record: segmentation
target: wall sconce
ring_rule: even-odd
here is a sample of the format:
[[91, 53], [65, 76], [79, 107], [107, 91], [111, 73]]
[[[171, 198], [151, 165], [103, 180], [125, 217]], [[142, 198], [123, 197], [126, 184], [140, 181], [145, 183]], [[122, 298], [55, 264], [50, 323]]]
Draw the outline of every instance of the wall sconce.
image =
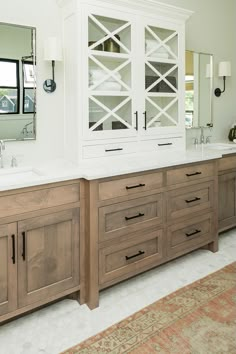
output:
[[52, 79], [48, 79], [44, 81], [43, 87], [44, 89], [47, 93], [51, 93], [55, 91], [56, 90], [55, 73], [54, 74], [55, 66], [55, 61], [62, 61], [62, 49], [60, 44], [57, 38], [55, 37], [50, 37], [45, 41], [44, 46], [44, 60], [53, 62], [52, 63]]
[[223, 81], [224, 87], [223, 85], [223, 90], [219, 89], [221, 88], [216, 88], [214, 93], [216, 97], [220, 97], [221, 95], [221, 93], [225, 92], [225, 86], [226, 76], [230, 77], [231, 75], [231, 63], [229, 62], [220, 62], [219, 65], [218, 75], [219, 77], [223, 77]]

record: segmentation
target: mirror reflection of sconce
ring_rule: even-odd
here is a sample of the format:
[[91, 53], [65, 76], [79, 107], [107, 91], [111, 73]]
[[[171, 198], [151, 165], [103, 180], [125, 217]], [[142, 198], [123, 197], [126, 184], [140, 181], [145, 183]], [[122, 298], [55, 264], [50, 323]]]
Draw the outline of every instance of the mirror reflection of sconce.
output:
[[231, 75], [231, 62], [220, 62], [219, 65], [218, 71], [218, 75], [219, 77], [223, 77], [223, 90], [219, 89], [221, 88], [216, 88], [215, 91], [215, 95], [216, 97], [220, 97], [221, 95], [221, 93], [225, 92], [225, 86], [226, 76], [230, 77]]
[[54, 74], [55, 68], [55, 61], [62, 61], [62, 49], [60, 44], [57, 38], [55, 37], [50, 37], [45, 41], [44, 46], [44, 60], [47, 61], [51, 61], [52, 63], [52, 79], [48, 79], [44, 81], [43, 87], [44, 89], [47, 93], [51, 93], [55, 91], [56, 90], [55, 73]]

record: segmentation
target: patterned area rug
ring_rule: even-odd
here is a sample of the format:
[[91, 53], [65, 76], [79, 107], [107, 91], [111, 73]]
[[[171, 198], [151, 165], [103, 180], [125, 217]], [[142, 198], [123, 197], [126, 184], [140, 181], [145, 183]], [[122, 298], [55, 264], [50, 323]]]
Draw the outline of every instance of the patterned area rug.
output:
[[147, 354], [155, 353], [164, 354], [170, 353], [175, 354], [236, 354], [236, 262], [212, 274], [185, 287], [180, 289], [168, 296], [139, 311], [117, 324], [64, 352], [64, 354], [102, 354], [109, 353], [116, 354], [120, 353]]

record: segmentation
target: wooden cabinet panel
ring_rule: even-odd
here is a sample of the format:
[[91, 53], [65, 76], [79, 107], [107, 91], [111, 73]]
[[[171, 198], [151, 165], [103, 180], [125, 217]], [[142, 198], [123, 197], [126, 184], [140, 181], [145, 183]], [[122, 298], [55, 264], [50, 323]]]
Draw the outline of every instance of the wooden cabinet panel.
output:
[[5, 217], [25, 213], [39, 210], [45, 208], [49, 208], [58, 206], [66, 204], [78, 202], [80, 197], [80, 190], [79, 183], [74, 183], [69, 185], [53, 187], [31, 191], [27, 191], [14, 194], [7, 195], [3, 194], [2, 196], [0, 193], [0, 217]]
[[175, 224], [169, 227], [167, 233], [168, 239], [167, 252], [168, 256], [175, 257], [199, 247], [200, 244], [205, 243], [209, 240], [209, 243], [213, 239], [214, 235], [212, 235], [212, 220], [213, 216], [210, 212], [210, 214], [203, 215], [196, 218], [189, 219], [183, 222]]
[[118, 197], [124, 196], [128, 196], [132, 194], [146, 191], [159, 188], [163, 186], [163, 172], [155, 172], [157, 173], [145, 174], [133, 177], [117, 179], [111, 181], [103, 182], [99, 183], [99, 200], [105, 200]]
[[202, 178], [212, 176], [214, 175], [214, 164], [212, 163], [208, 163], [204, 164], [201, 164], [193, 165], [186, 167], [174, 169], [167, 171], [167, 186], [172, 185], [180, 183], [184, 183], [193, 181], [197, 181], [201, 179]]
[[222, 231], [232, 227], [236, 225], [236, 175], [235, 171], [230, 173], [227, 173], [219, 176], [219, 182], [218, 186], [219, 192], [219, 205], [218, 207], [219, 211], [218, 217], [219, 223], [219, 230]]
[[222, 171], [236, 169], [236, 155], [232, 155], [234, 156], [224, 157], [220, 159], [219, 159], [218, 163], [218, 167], [219, 171]]
[[17, 307], [17, 223], [11, 223], [13, 224], [0, 225], [0, 316], [16, 309]]
[[192, 213], [198, 212], [202, 210], [212, 208], [214, 199], [213, 200], [213, 195], [214, 187], [213, 182], [208, 182], [204, 183], [200, 183], [196, 185], [189, 187], [168, 192], [167, 203], [167, 214], [168, 220], [170, 220], [188, 215]]
[[19, 222], [18, 227], [18, 244], [19, 242], [18, 255], [19, 271], [18, 275], [19, 283], [18, 287], [19, 291], [19, 306], [22, 307], [38, 301], [42, 298], [47, 298], [79, 284], [79, 209], [74, 209], [41, 217], [37, 217]]
[[132, 272], [136, 272], [138, 269], [141, 273], [143, 267], [149, 265], [151, 266], [161, 261], [164, 255], [163, 236], [162, 230], [158, 230], [150, 232], [146, 231], [143, 236], [136, 237], [126, 242], [101, 249], [99, 252], [99, 283], [102, 284], [123, 276], [130, 273], [132, 277]]
[[154, 194], [154, 195], [146, 197], [136, 199], [126, 202], [119, 203], [99, 208], [99, 237], [100, 241], [105, 241], [117, 237], [152, 226], [157, 225], [163, 222], [163, 205], [162, 194]]

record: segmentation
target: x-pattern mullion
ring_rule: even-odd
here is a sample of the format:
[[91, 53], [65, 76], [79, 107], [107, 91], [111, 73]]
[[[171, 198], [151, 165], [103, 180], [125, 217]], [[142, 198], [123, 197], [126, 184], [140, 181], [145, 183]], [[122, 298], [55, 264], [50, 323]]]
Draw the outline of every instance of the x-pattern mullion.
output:
[[103, 117], [89, 129], [93, 130], [97, 128], [97, 127], [105, 121], [111, 116], [113, 116], [122, 123], [129, 128], [132, 128], [132, 126], [124, 120], [118, 115], [116, 113], [119, 109], [123, 107], [124, 105], [130, 101], [130, 97], [128, 97], [125, 99], [118, 105], [113, 109], [112, 110], [110, 109], [100, 101], [95, 98], [96, 97], [91, 96], [90, 99], [98, 105], [108, 113]]
[[98, 45], [104, 42], [106, 39], [111, 38], [121, 47], [125, 50], [126, 53], [130, 54], [130, 50], [118, 39], [114, 36], [119, 33], [125, 29], [129, 26], [130, 26], [130, 22], [127, 22], [112, 32], [107, 29], [100, 21], [96, 19], [96, 17], [91, 14], [89, 17], [106, 33], [106, 36], [101, 39], [91, 46], [90, 49], [92, 49]]
[[155, 122], [162, 114], [164, 115], [171, 121], [176, 125], [177, 123], [167, 112], [169, 108], [173, 106], [177, 101], [177, 98], [175, 98], [169, 102], [169, 104], [163, 108], [162, 108], [158, 105], [152, 100], [148, 97], [146, 97], [146, 100], [158, 110], [159, 112], [152, 120], [148, 122], [147, 127], [150, 127], [154, 121]]
[[115, 75], [117, 73], [127, 65], [130, 63], [130, 59], [127, 60], [120, 65], [114, 70], [111, 70], [109, 69], [104, 65], [96, 58], [94, 56], [90, 56], [90, 60], [91, 59], [103, 70], [108, 74], [105, 76], [94, 84], [94, 85], [89, 88], [93, 90], [97, 87], [102, 83], [106, 81], [109, 77], [111, 77], [116, 80], [114, 81], [120, 83], [126, 90], [130, 90], [130, 87]]
[[159, 76], [159, 78], [146, 89], [146, 92], [148, 92], [155, 86], [160, 82], [162, 81], [162, 80], [166, 82], [166, 84], [176, 92], [178, 92], [177, 91], [176, 87], [173, 86], [166, 77], [167, 76], [173, 71], [177, 68], [177, 65], [175, 65], [169, 69], [166, 73], [162, 74], [150, 63], [147, 61], [146, 63], [149, 67], [155, 74]]
[[149, 56], [159, 48], [162, 46], [177, 60], [177, 55], [176, 57], [175, 53], [165, 44], [169, 41], [178, 34], [177, 33], [177, 32], [172, 33], [172, 34], [163, 40], [161, 40], [157, 34], [153, 31], [152, 30], [148, 25], [146, 28], [149, 32], [158, 42], [157, 46], [154, 46], [147, 54], [147, 56]]

